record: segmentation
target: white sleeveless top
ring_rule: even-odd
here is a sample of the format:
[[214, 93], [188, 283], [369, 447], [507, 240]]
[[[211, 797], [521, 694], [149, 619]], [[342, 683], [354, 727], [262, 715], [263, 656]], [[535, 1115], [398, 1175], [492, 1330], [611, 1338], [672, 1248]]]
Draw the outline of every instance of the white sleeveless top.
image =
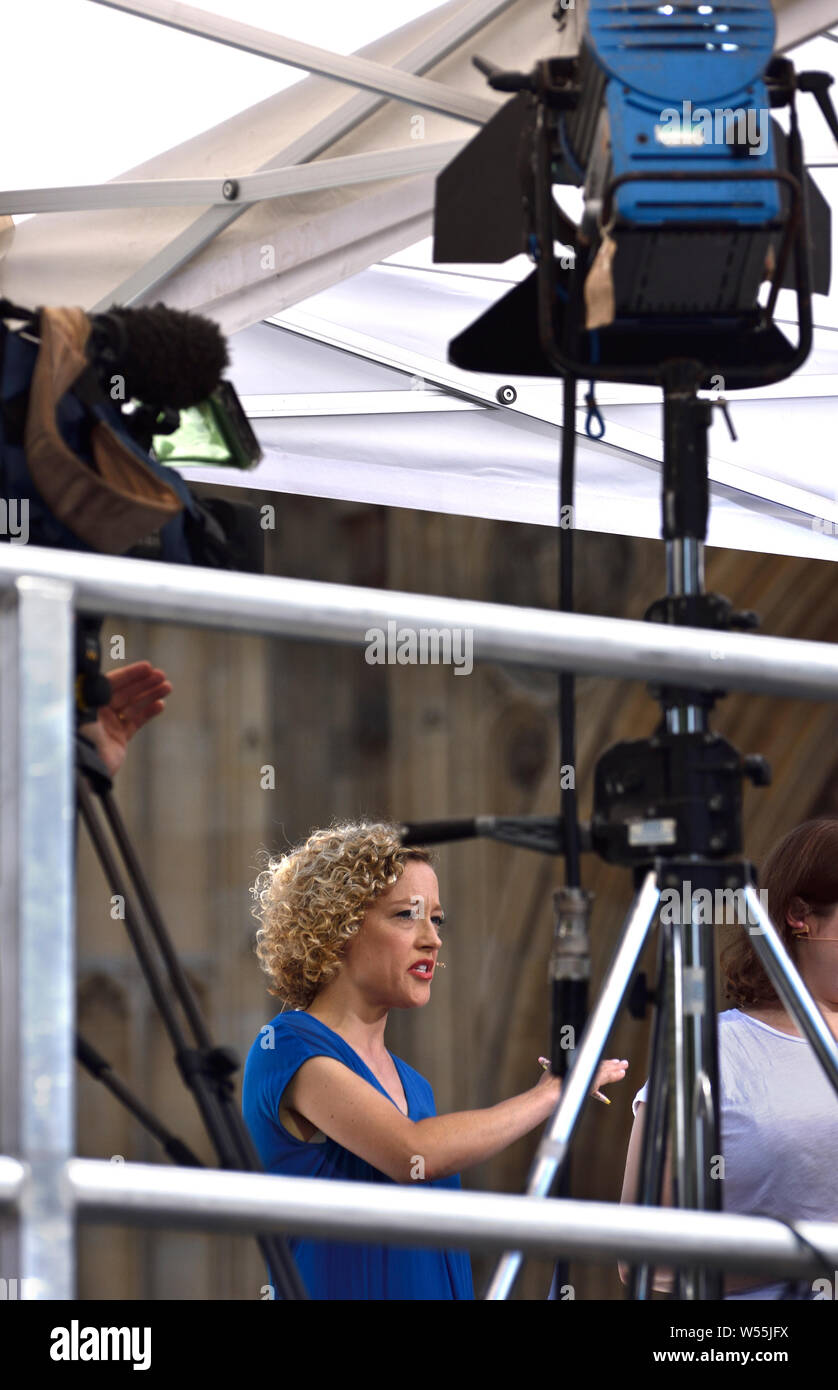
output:
[[[780, 1217], [786, 1220], [838, 1221], [838, 1177], [835, 1170], [838, 1151], [838, 1098], [806, 1038], [781, 1031], [734, 1008], [718, 1015], [721, 1150], [724, 1160], [722, 1202], [724, 1211]], [[647, 1101], [648, 1081], [634, 1098], [632, 1109], [636, 1116], [638, 1103]], [[771, 1297], [766, 1288], [761, 1296]]]

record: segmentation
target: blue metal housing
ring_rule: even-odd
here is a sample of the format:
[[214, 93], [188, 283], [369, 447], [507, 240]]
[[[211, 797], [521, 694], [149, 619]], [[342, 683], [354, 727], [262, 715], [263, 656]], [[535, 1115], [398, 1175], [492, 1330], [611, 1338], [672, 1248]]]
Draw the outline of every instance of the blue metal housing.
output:
[[[775, 22], [770, 0], [719, 0], [671, 4], [648, 0], [588, 0], [587, 43], [595, 60], [605, 73], [613, 178], [630, 173], [750, 172], [776, 169], [773, 131], [763, 73], [773, 51]], [[658, 181], [654, 179], [620, 186], [616, 196], [617, 220], [643, 226], [723, 222], [744, 226], [763, 226], [778, 218], [780, 210], [779, 186], [772, 180]]]

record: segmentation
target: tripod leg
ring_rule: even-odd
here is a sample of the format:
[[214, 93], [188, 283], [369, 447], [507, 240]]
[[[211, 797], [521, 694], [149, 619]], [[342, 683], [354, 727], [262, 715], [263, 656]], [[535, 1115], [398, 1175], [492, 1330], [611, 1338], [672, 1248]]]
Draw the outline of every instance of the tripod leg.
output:
[[[212, 1046], [210, 1035], [191, 986], [175, 950], [159, 907], [121, 816], [117, 802], [109, 791], [104, 790], [99, 797], [109, 826], [118, 847], [145, 919], [164, 962], [173, 990], [199, 1048], [209, 1052]], [[217, 1111], [213, 1124], [213, 1139], [225, 1166], [258, 1171], [262, 1166], [233, 1096], [232, 1087], [217, 1089], [210, 1098]], [[223, 1133], [225, 1148], [221, 1150], [219, 1136]]]
[[191, 986], [171, 941], [139, 858], [134, 849], [121, 816], [117, 802], [109, 791], [104, 791], [100, 798], [110, 829], [118, 846], [142, 910], [166, 965], [169, 976], [188, 1022], [199, 1045], [210, 1046], [210, 1039]]
[[780, 937], [752, 885], [745, 886], [745, 898], [750, 912], [759, 929], [751, 929], [752, 944], [759, 959], [787, 1010], [811, 1044], [831, 1084], [838, 1092], [838, 1043], [826, 1024], [803, 980], [787, 953]]
[[[693, 1079], [684, 1077], [684, 1061], [683, 938], [678, 925], [672, 928], [669, 987], [671, 994], [670, 1037], [669, 1058], [672, 1071], [672, 1090], [674, 1103], [672, 1115], [673, 1173], [673, 1202], [679, 1206], [689, 1206], [692, 1188], [689, 1160], [686, 1091]], [[688, 1273], [680, 1269], [676, 1271], [676, 1295], [681, 1300], [693, 1298], [695, 1293]]]
[[[718, 1085], [715, 966], [711, 924], [692, 921], [672, 925], [672, 958], [675, 1083], [674, 1151], [676, 1156], [677, 1204], [694, 1210], [721, 1211], [721, 1189], [712, 1165], [719, 1156]], [[679, 1273], [679, 1295], [685, 1299], [721, 1299], [723, 1281], [718, 1271], [696, 1269]]]
[[[142, 873], [138, 884], [131, 870], [140, 867], [111, 797], [99, 794], [128, 869], [132, 892], [126, 895], [118, 865], [95, 811], [95, 799], [82, 772], [77, 775], [78, 806], [106, 877], [125, 905], [124, 925], [173, 1047], [182, 1077], [189, 1086], [222, 1168], [256, 1172], [263, 1170], [242, 1117], [232, 1103], [230, 1081], [210, 1065], [209, 1034], [180, 967], [156, 904]], [[255, 1236], [279, 1299], [307, 1300], [307, 1292], [284, 1236], [271, 1232]], [[143, 917], [149, 916], [156, 942], [167, 963], [177, 965], [169, 980], [194, 1028], [200, 1048], [189, 1048], [180, 1021], [168, 996], [162, 971], [144, 934]], [[134, 916], [134, 896], [142, 908], [139, 917]], [[182, 982], [186, 991], [185, 998], [179, 987]], [[127, 844], [130, 854], [123, 854]]]
[[[655, 917], [660, 897], [656, 875], [649, 871], [627, 917], [616, 953], [611, 963], [596, 1004], [591, 1014], [574, 1063], [564, 1082], [559, 1102], [539, 1147], [529, 1177], [526, 1191], [529, 1196], [548, 1196], [554, 1178], [567, 1152], [574, 1127], [591, 1088], [602, 1053]], [[501, 1257], [486, 1295], [486, 1301], [500, 1301], [508, 1297], [523, 1260], [522, 1252], [508, 1252]]]
[[[666, 1050], [669, 1024], [669, 997], [668, 982], [671, 969], [668, 934], [661, 928], [658, 941], [656, 1003], [648, 1072], [649, 1077], [639, 1185], [636, 1201], [638, 1205], [660, 1205], [663, 1182], [669, 1109], [669, 1069]], [[631, 1268], [628, 1297], [632, 1300], [650, 1300], [655, 1270], [647, 1264]]]

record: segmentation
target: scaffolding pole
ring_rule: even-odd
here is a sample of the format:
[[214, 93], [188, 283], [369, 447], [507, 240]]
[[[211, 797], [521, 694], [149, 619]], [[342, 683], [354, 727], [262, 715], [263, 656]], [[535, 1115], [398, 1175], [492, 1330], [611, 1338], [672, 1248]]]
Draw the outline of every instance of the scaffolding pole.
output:
[[[67, 1298], [73, 1297], [75, 1255], [73, 1203], [60, 1174], [75, 1149], [75, 1002], [73, 864], [74, 809], [72, 696], [74, 673], [72, 584], [59, 580], [23, 575], [0, 596], [0, 918], [0, 1153], [19, 1156], [29, 1168], [25, 1200], [13, 1206], [13, 1220], [0, 1231], [0, 1276], [27, 1280], [30, 1297]], [[25, 564], [21, 551], [9, 544], [6, 548]]]
[[[675, 1261], [797, 1278], [831, 1274], [838, 1261], [838, 1222], [798, 1222], [799, 1239], [788, 1225], [765, 1217], [441, 1189], [412, 1185], [362, 1183], [144, 1164], [73, 1158], [65, 1166], [62, 1182], [81, 1220], [103, 1224], [248, 1234], [263, 1229], [295, 1236], [422, 1246], [446, 1246], [493, 1253], [514, 1246], [538, 1257], [566, 1256], [595, 1262]], [[0, 1210], [25, 1195], [29, 1181], [26, 1165], [6, 1159], [0, 1163]], [[829, 1267], [819, 1262], [815, 1251], [820, 1251]]]
[[256, 575], [11, 544], [0, 547], [0, 590], [14, 584], [20, 573], [71, 583], [78, 612], [109, 613], [267, 635], [369, 646], [372, 628], [387, 636], [389, 623], [398, 628], [472, 632], [474, 659], [515, 663], [547, 669], [713, 689], [746, 689], [772, 695], [820, 700], [838, 700], [838, 648], [834, 644], [674, 626], [327, 583]]
[[[266, 577], [9, 544], [0, 548], [0, 913], [0, 1204], [11, 1217], [0, 1240], [0, 1276], [21, 1280], [25, 1299], [75, 1297], [74, 1219], [242, 1230], [276, 1229], [303, 1234], [461, 1246], [613, 1260], [618, 1252], [641, 1263], [687, 1255], [689, 1263], [796, 1275], [825, 1272], [817, 1257], [790, 1229], [769, 1219], [508, 1196], [351, 1184], [74, 1159], [73, 638], [74, 611], [103, 612], [301, 639], [369, 645], [372, 629], [471, 630], [475, 658], [596, 674], [825, 699], [838, 698], [838, 653], [833, 645], [690, 629], [297, 580]], [[799, 1229], [833, 1267], [838, 1265], [838, 1223], [804, 1223]]]

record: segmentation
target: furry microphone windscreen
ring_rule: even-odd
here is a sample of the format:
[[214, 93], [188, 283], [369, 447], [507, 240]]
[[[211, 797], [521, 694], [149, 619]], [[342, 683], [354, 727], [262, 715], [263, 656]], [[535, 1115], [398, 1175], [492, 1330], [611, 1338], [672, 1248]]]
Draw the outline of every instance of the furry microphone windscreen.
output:
[[153, 306], [134, 308], [113, 307], [106, 313], [91, 315], [91, 331], [88, 354], [100, 378], [109, 378], [116, 372], [124, 377], [125, 399], [135, 399], [146, 405], [184, 409], [202, 402], [214, 391], [229, 360], [226, 340], [217, 325], [205, 316], [175, 309], [160, 303]]

